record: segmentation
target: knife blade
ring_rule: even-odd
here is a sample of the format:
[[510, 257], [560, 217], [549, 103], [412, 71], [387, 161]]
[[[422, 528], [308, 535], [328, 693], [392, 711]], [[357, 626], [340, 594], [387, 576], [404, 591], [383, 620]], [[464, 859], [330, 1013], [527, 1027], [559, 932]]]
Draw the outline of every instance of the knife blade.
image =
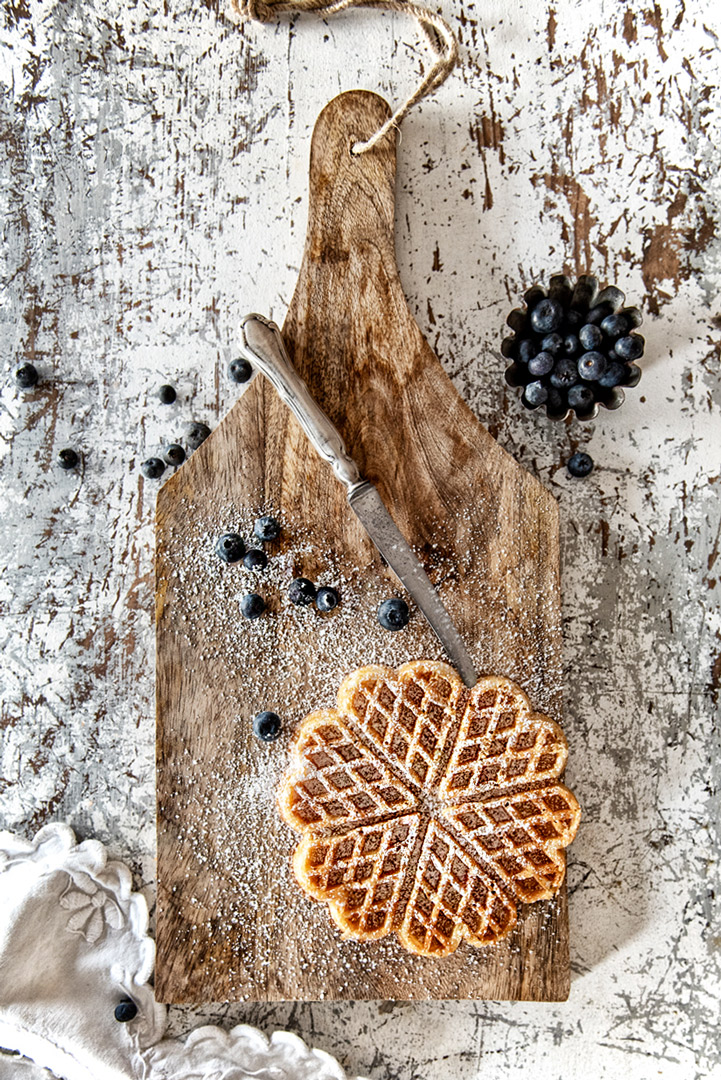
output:
[[374, 485], [361, 477], [358, 468], [348, 454], [339, 432], [312, 397], [306, 385], [293, 368], [278, 325], [261, 315], [249, 314], [240, 323], [240, 349], [246, 359], [269, 379], [281, 398], [294, 414], [315, 449], [331, 466], [337, 478], [346, 485], [349, 505], [396, 577], [411, 596], [439, 639], [451, 661], [468, 687], [474, 686], [478, 678], [471, 656], [439, 595], [428, 578], [421, 563], [398, 528]]

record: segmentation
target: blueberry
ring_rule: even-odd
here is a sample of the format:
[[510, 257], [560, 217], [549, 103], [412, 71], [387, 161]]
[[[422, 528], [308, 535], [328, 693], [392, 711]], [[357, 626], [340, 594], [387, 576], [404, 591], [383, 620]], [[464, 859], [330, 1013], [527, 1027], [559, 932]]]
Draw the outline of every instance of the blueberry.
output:
[[232, 381], [239, 384], [246, 383], [250, 378], [253, 370], [251, 364], [243, 358], [239, 358], [232, 361], [229, 366], [228, 371], [229, 376]]
[[186, 425], [186, 437], [189, 445], [192, 449], [196, 449], [207, 439], [211, 432], [209, 428], [205, 423], [194, 421]]
[[559, 389], [566, 389], [578, 382], [578, 369], [576, 361], [570, 358], [561, 357], [556, 362], [550, 376], [550, 382], [552, 387]]
[[130, 998], [126, 998], [119, 1002], [114, 1011], [115, 1020], [121, 1023], [126, 1023], [132, 1021], [136, 1016], [138, 1012], [137, 1006]]
[[580, 328], [578, 335], [579, 340], [584, 349], [588, 351], [597, 350], [601, 345], [603, 341], [603, 333], [599, 326], [591, 324], [586, 324]]
[[221, 535], [216, 544], [216, 552], [223, 562], [230, 564], [235, 563], [242, 559], [246, 550], [245, 545], [241, 537], [236, 533], [231, 532]]
[[311, 581], [303, 577], [298, 577], [291, 582], [288, 591], [288, 596], [290, 600], [294, 605], [303, 606], [307, 606], [313, 603], [316, 598], [316, 587]]
[[391, 631], [398, 631], [407, 625], [410, 615], [408, 605], [404, 600], [396, 597], [392, 597], [383, 601], [379, 606], [377, 613], [377, 618], [380, 625], [385, 629]]
[[533, 381], [526, 385], [523, 396], [524, 401], [532, 408], [540, 406], [547, 400], [548, 391], [541, 381]]
[[21, 389], [31, 389], [39, 382], [39, 375], [34, 365], [28, 362], [17, 368], [15, 372], [15, 379], [17, 386]]
[[618, 356], [625, 361], [631, 361], [640, 358], [644, 352], [644, 340], [642, 336], [635, 334], [630, 334], [615, 341], [614, 350]]
[[602, 353], [596, 351], [592, 351], [584, 354], [578, 361], [578, 372], [584, 380], [591, 381], [596, 381], [603, 375], [607, 368], [608, 362], [606, 358]]
[[323, 587], [318, 590], [316, 598], [316, 605], [318, 609], [323, 612], [327, 612], [332, 610], [339, 604], [339, 596], [337, 590], [331, 587]]
[[250, 620], [254, 620], [261, 616], [266, 607], [265, 602], [261, 596], [252, 592], [242, 598], [240, 606], [242, 615]]
[[252, 723], [253, 734], [260, 740], [266, 742], [271, 742], [279, 737], [281, 729], [281, 720], [277, 713], [270, 711], [262, 711], [254, 716]]
[[580, 311], [570, 308], [565, 314], [565, 325], [566, 329], [577, 332], [580, 327], [586, 322], [585, 315]]
[[549, 352], [541, 351], [528, 362], [528, 371], [535, 376], [542, 376], [551, 371], [554, 365], [554, 356]]
[[580, 343], [578, 337], [572, 334], [566, 336], [564, 340], [564, 349], [566, 356], [571, 357], [575, 356], [578, 352], [580, 348]]
[[552, 333], [543, 338], [541, 345], [541, 349], [555, 357], [559, 356], [564, 347], [564, 341], [560, 334], [556, 333]]
[[270, 516], [262, 516], [256, 520], [254, 527], [255, 536], [262, 541], [269, 541], [275, 539], [279, 536], [281, 529], [280, 525], [276, 519]]
[[570, 475], [577, 477], [585, 477], [592, 471], [594, 464], [593, 460], [588, 454], [581, 452], [576, 452], [570, 458], [567, 463], [567, 469]]
[[161, 477], [166, 467], [165, 463], [159, 458], [155, 457], [151, 457], [141, 464], [141, 471], [145, 477], [151, 479], [157, 479]]
[[535, 342], [531, 339], [524, 339], [519, 342], [518, 349], [518, 360], [522, 363], [526, 363], [535, 356], [538, 350]]
[[598, 294], [595, 302], [597, 306], [608, 305], [610, 308], [609, 314], [613, 313], [619, 310], [625, 298], [623, 292], [615, 286], [611, 285], [602, 289]]
[[243, 561], [245, 568], [249, 570], [262, 570], [266, 568], [268, 560], [266, 553], [262, 550], [258, 549], [249, 549], [245, 555]]
[[581, 384], [577, 384], [568, 389], [568, 403], [571, 408], [575, 409], [577, 413], [585, 413], [591, 410], [595, 400], [593, 392], [589, 386]]
[[625, 315], [619, 313], [607, 316], [601, 323], [601, 330], [609, 337], [614, 339], [629, 333], [633, 325], [632, 320]]
[[170, 385], [166, 384], [159, 387], [158, 395], [160, 402], [167, 405], [172, 404], [176, 401], [177, 395], [175, 389]]
[[172, 466], [180, 466], [184, 461], [186, 456], [185, 451], [182, 446], [176, 443], [168, 445], [164, 451], [164, 457], [166, 462]]
[[627, 366], [617, 361], [610, 361], [605, 372], [598, 380], [598, 385], [608, 389], [619, 385], [626, 379], [628, 371]]
[[587, 324], [600, 324], [606, 318], [614, 312], [614, 305], [607, 301], [598, 304], [589, 310], [586, 316], [585, 320]]
[[60, 467], [65, 470], [71, 470], [77, 468], [80, 462], [80, 458], [77, 452], [71, 448], [67, 448], [60, 451], [58, 455], [57, 462]]
[[540, 301], [533, 309], [530, 316], [531, 326], [537, 333], [546, 335], [559, 329], [563, 321], [563, 309], [557, 301], [548, 298]]

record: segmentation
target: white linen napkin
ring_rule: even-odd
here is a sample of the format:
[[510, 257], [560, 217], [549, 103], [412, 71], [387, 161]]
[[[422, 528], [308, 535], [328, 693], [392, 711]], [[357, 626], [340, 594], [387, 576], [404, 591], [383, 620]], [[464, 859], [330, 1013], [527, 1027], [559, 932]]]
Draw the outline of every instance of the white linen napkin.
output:
[[[0, 1080], [18, 1077], [36, 1080], [49, 1074], [65, 1080], [260, 1080], [346, 1080], [346, 1074], [334, 1058], [320, 1050], [310, 1049], [292, 1033], [276, 1032], [269, 1040], [258, 1030], [242, 1024], [227, 1032], [211, 1025], [194, 1030], [186, 1039], [163, 1039], [167, 1009], [156, 1002], [148, 982], [154, 966], [154, 943], [148, 935], [148, 911], [144, 897], [132, 891], [131, 873], [123, 863], [109, 860], [102, 843], [90, 839], [78, 844], [70, 827], [57, 823], [42, 828], [31, 842], [7, 832], [0, 832], [0, 1047], [23, 1055], [22, 1059], [0, 1053]], [[137, 1015], [128, 1023], [118, 1023], [113, 1013], [121, 999], [128, 998], [137, 1006]]]

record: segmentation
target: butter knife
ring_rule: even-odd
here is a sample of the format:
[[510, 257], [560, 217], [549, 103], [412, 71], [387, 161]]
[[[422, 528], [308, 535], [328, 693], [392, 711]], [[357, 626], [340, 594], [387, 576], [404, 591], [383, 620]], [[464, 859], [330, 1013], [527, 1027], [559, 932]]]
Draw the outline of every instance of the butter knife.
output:
[[362, 478], [355, 463], [348, 454], [340, 433], [312, 397], [306, 385], [294, 369], [278, 326], [270, 320], [258, 314], [250, 314], [242, 319], [240, 326], [240, 348], [245, 358], [271, 382], [282, 400], [291, 410], [319, 455], [330, 464], [336, 476], [347, 488], [348, 503], [391, 569], [425, 616], [466, 685], [471, 688], [478, 680], [472, 659], [448, 612], [410, 546], [397, 527], [374, 485]]

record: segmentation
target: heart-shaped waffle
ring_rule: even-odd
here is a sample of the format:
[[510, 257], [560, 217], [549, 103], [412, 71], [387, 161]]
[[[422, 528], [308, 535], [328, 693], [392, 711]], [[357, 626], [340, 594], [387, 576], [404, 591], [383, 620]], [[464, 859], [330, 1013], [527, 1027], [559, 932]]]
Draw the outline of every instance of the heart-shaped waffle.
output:
[[394, 669], [378, 666], [363, 667], [344, 680], [338, 692], [338, 708], [312, 713], [302, 721], [293, 749], [291, 764], [278, 792], [282, 818], [303, 835], [293, 857], [293, 870], [303, 890], [327, 904], [343, 935], [369, 941], [394, 931], [409, 952], [432, 956], [448, 956], [464, 939], [475, 946], [497, 943], [515, 926], [518, 904], [552, 897], [565, 875], [565, 847], [573, 840], [581, 813], [573, 794], [558, 781], [567, 761], [567, 745], [560, 726], [547, 717], [533, 712], [526, 694], [508, 678], [484, 677], [469, 691], [452, 668], [442, 662], [419, 660]]

